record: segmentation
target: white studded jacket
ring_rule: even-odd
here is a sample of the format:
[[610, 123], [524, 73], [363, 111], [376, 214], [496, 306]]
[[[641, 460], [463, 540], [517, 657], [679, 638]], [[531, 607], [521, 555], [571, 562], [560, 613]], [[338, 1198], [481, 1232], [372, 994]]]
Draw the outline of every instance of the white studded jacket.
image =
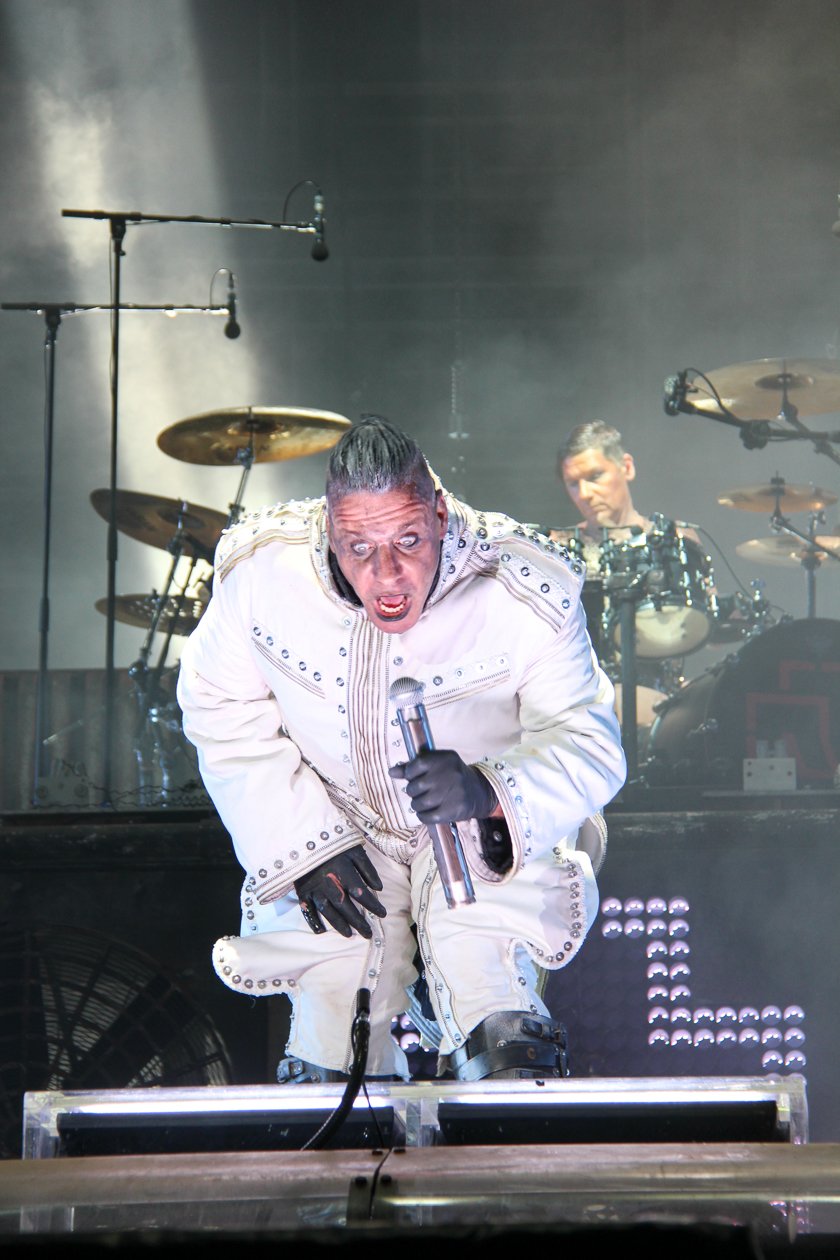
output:
[[388, 767], [407, 758], [389, 689], [395, 679], [409, 675], [425, 685], [423, 696], [436, 748], [452, 748], [489, 778], [505, 813], [514, 849], [513, 869], [501, 877], [482, 861], [476, 827], [460, 825], [468, 862], [476, 877], [491, 881], [512, 878], [522, 864], [559, 846], [573, 847], [578, 827], [613, 798], [626, 776], [612, 685], [593, 655], [580, 600], [585, 570], [561, 545], [501, 514], [481, 513], [446, 495], [449, 516], [439, 573], [420, 620], [404, 634], [385, 633], [372, 625], [363, 609], [340, 595], [329, 567], [324, 499], [293, 501], [256, 512], [224, 532], [216, 550], [213, 597], [182, 653], [177, 692], [186, 736], [197, 748], [202, 779], [230, 836], [250, 890], [263, 905], [287, 893], [298, 878], [333, 855], [365, 840], [398, 861], [409, 861], [416, 848], [431, 841], [411, 810], [401, 781], [389, 778]]

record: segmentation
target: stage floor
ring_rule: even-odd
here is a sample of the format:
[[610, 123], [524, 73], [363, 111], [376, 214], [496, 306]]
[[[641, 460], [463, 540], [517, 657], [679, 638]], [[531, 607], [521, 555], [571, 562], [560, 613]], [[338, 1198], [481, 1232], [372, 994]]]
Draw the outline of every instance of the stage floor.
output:
[[[343, 1085], [44, 1092], [26, 1095], [24, 1158], [0, 1162], [0, 1235], [22, 1241], [63, 1236], [92, 1239], [247, 1237], [262, 1240], [336, 1244], [366, 1239], [453, 1238], [461, 1231], [495, 1233], [656, 1228], [715, 1239], [715, 1250], [746, 1233], [755, 1254], [840, 1238], [840, 1144], [809, 1144], [804, 1083], [794, 1080], [677, 1078], [670, 1080], [371, 1083], [326, 1149], [303, 1148], [345, 1094]], [[236, 1149], [243, 1143], [275, 1149]], [[616, 1141], [617, 1131], [639, 1139]]]

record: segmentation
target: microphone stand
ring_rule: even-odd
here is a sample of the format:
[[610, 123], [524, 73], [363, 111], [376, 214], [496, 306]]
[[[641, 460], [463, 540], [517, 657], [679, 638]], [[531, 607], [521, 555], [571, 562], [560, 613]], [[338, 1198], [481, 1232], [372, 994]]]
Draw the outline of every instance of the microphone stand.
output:
[[44, 511], [44, 531], [41, 594], [39, 612], [39, 649], [35, 715], [32, 804], [40, 805], [41, 781], [45, 772], [45, 755], [44, 734], [47, 716], [47, 700], [48, 644], [50, 615], [49, 594], [51, 543], [52, 486], [56, 345], [62, 313], [75, 311], [74, 305], [49, 304], [3, 303], [1, 309], [35, 311], [44, 315], [46, 330], [45, 338], [46, 380], [43, 505]]
[[258, 220], [239, 221], [228, 219], [211, 219], [198, 216], [168, 216], [119, 211], [62, 209], [62, 217], [81, 218], [108, 221], [113, 259], [113, 313], [111, 335], [111, 396], [109, 510], [107, 560], [106, 699], [103, 753], [103, 781], [104, 805], [111, 806], [112, 733], [114, 713], [114, 648], [116, 593], [117, 539], [116, 518], [120, 313], [121, 307], [121, 261], [125, 254], [123, 245], [128, 224], [179, 222], [212, 226], [275, 229], [315, 234], [322, 229], [314, 223], [276, 223]]
[[638, 769], [638, 724], [636, 691], [637, 687], [636, 636], [636, 606], [644, 593], [643, 575], [637, 574], [628, 585], [619, 588], [614, 592], [619, 606], [622, 701], [621, 738], [627, 764], [627, 785], [632, 785], [636, 780]]
[[[42, 314], [45, 320], [46, 380], [44, 477], [43, 501], [44, 513], [43, 577], [39, 613], [39, 657], [35, 714], [32, 805], [41, 804], [42, 780], [46, 771], [45, 751], [48, 710], [47, 688], [50, 617], [49, 587], [50, 577], [54, 419], [57, 333], [63, 315], [110, 311], [118, 318], [120, 309], [132, 311], [153, 311], [171, 315], [181, 313], [199, 313], [228, 314], [228, 306], [151, 306], [132, 304], [100, 304], [84, 305], [73, 303], [15, 302], [0, 304], [0, 309]], [[108, 601], [108, 668], [106, 672], [106, 726], [104, 746], [106, 797], [110, 780], [110, 728], [113, 703], [113, 632], [115, 605], [114, 582], [109, 580]], [[115, 515], [116, 511], [115, 450], [111, 462], [111, 494], [109, 512], [109, 576], [116, 561]], [[113, 404], [115, 416], [116, 396], [114, 392]]]
[[742, 419], [734, 415], [711, 388], [720, 411], [715, 412], [696, 405], [689, 401], [686, 395], [690, 388], [685, 382], [688, 374], [705, 379], [702, 374], [694, 369], [685, 369], [677, 375], [680, 383], [673, 393], [665, 398], [665, 413], [672, 416], [680, 413], [699, 416], [738, 428], [742, 443], [746, 449], [762, 449], [771, 441], [810, 440], [816, 451], [840, 465], [840, 454], [833, 448], [834, 444], [840, 444], [840, 431], [811, 431], [800, 420], [797, 407], [788, 400], [786, 379], [782, 381], [782, 403], [777, 419], [790, 423], [796, 432], [788, 432], [773, 428], [767, 419]]

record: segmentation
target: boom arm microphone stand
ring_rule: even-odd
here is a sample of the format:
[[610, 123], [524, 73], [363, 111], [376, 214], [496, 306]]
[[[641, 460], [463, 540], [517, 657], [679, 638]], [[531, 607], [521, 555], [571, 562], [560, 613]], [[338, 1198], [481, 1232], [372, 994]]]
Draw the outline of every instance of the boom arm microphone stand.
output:
[[[48, 712], [48, 695], [47, 688], [49, 652], [51, 535], [53, 455], [55, 408], [56, 350], [57, 335], [62, 316], [114, 310], [112, 305], [82, 305], [74, 303], [17, 302], [0, 304], [0, 309], [33, 313], [44, 316], [46, 326], [45, 347], [46, 371], [46, 391], [44, 433], [44, 471], [43, 496], [44, 528], [41, 593], [39, 611], [39, 652], [35, 712], [32, 805], [42, 804], [43, 781], [46, 774], [46, 760]], [[143, 306], [125, 303], [121, 309], [133, 311], [155, 311], [171, 315], [181, 313], [228, 314], [228, 306]], [[113, 621], [115, 602], [109, 590], [109, 620]], [[111, 513], [113, 518], [115, 499], [112, 495]], [[105, 757], [109, 758], [109, 746], [106, 740]]]
[[168, 216], [121, 211], [62, 209], [62, 216], [107, 221], [110, 226], [110, 239], [113, 256], [113, 315], [111, 329], [111, 375], [110, 472], [110, 500], [108, 530], [107, 567], [106, 697], [104, 729], [103, 768], [104, 805], [111, 806], [111, 789], [112, 735], [114, 712], [114, 646], [116, 591], [117, 533], [116, 529], [119, 363], [122, 258], [126, 255], [123, 246], [128, 224], [175, 223], [227, 227], [245, 227], [306, 233], [315, 236], [315, 244], [323, 246], [318, 257], [324, 257], [322, 199], [319, 192], [320, 203], [311, 223], [289, 223], [254, 220], [211, 219], [198, 216]]

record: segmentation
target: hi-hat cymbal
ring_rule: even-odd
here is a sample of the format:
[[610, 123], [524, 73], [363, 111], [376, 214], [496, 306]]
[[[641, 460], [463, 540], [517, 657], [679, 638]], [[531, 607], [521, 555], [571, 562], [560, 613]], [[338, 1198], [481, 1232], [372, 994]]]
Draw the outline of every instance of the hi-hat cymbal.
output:
[[[771, 359], [767, 358], [733, 365], [705, 373], [727, 409], [740, 418], [772, 420], [779, 416], [785, 399], [795, 406], [799, 414], [808, 415], [840, 411], [840, 362], [833, 360], [807, 359]], [[706, 381], [697, 376], [691, 384], [687, 396], [693, 407], [712, 412], [719, 412], [719, 405]]]
[[[194, 630], [206, 606], [200, 599], [186, 596], [179, 611], [177, 598], [169, 596], [165, 600], [156, 628], [161, 632], [188, 636]], [[114, 617], [117, 621], [136, 626], [151, 627], [159, 597], [147, 594], [132, 594], [115, 597]], [[95, 608], [106, 616], [108, 611], [108, 597], [97, 600]]]
[[778, 509], [784, 512], [795, 511], [818, 511], [837, 502], [837, 495], [813, 485], [792, 485], [779, 478], [768, 483], [729, 490], [718, 496], [718, 503], [724, 506], [755, 512], [770, 513]]
[[790, 535], [783, 534], [748, 541], [737, 545], [735, 549], [738, 555], [753, 561], [786, 567], [802, 566], [811, 554], [818, 562], [831, 557], [826, 553], [832, 553], [840, 559], [840, 535], [817, 536], [814, 540], [814, 549], [810, 548], [804, 541]]
[[159, 434], [157, 443], [164, 452], [185, 462], [212, 465], [228, 465], [243, 462], [243, 455], [250, 452], [254, 462], [280, 461], [313, 454], [331, 448], [351, 425], [350, 420], [335, 413], [302, 408], [280, 407], [238, 407], [226, 410], [204, 413], [176, 423]]
[[[115, 495], [116, 525], [119, 530], [142, 542], [168, 550], [180, 527], [182, 531], [182, 554], [212, 561], [214, 549], [222, 531], [228, 523], [228, 518], [219, 512], [179, 500], [173, 500], [127, 490], [117, 490]], [[110, 489], [100, 489], [92, 492], [90, 496], [94, 508], [105, 520], [110, 520]]]

